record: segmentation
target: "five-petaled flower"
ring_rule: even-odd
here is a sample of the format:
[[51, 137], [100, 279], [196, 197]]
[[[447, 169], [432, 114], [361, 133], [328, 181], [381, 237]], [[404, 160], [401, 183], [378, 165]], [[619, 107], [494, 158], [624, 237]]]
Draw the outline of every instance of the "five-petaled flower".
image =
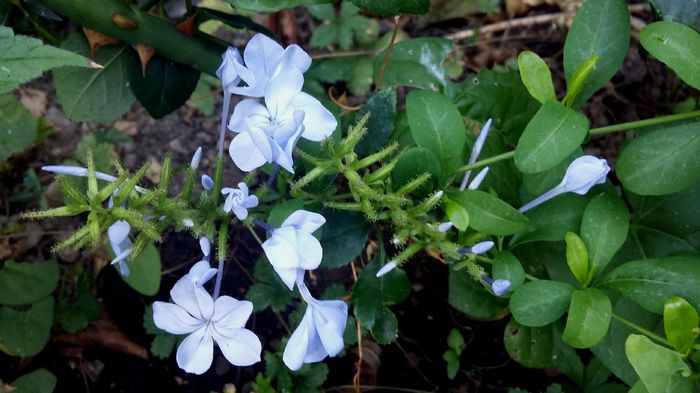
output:
[[260, 341], [254, 333], [244, 327], [253, 310], [253, 304], [248, 301], [240, 301], [228, 296], [221, 296], [215, 300], [202, 286], [213, 274], [206, 261], [200, 261], [184, 276], [175, 284], [170, 293], [174, 303], [156, 301], [153, 305], [153, 316], [156, 326], [172, 334], [181, 335], [188, 334], [178, 348], [176, 358], [178, 366], [187, 372], [201, 374], [209, 369], [213, 360], [213, 344], [216, 342], [227, 360], [237, 366], [248, 366], [260, 361], [261, 345]]
[[261, 246], [274, 269], [288, 288], [293, 289], [298, 269], [311, 270], [316, 269], [321, 263], [323, 252], [320, 242], [311, 234], [325, 223], [325, 218], [319, 214], [303, 210], [299, 210], [294, 212], [285, 220], [279, 228], [273, 230], [270, 237]]
[[244, 182], [238, 183], [238, 188], [227, 188], [229, 187], [222, 188], [221, 193], [226, 196], [223, 208], [226, 213], [233, 211], [236, 217], [240, 220], [245, 220], [248, 215], [248, 209], [258, 206], [259, 201], [256, 195], [249, 195], [249, 190], [247, 186]]

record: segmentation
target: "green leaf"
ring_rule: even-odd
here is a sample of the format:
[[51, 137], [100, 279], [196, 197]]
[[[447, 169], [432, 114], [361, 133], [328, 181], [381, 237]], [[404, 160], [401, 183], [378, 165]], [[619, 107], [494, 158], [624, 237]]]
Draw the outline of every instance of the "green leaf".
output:
[[429, 173], [431, 176], [423, 185], [414, 192], [417, 196], [427, 196], [433, 191], [442, 173], [440, 163], [435, 155], [428, 149], [421, 147], [413, 147], [401, 153], [392, 172], [393, 181], [397, 189], [424, 173]]
[[0, 25], [0, 65], [0, 94], [13, 90], [21, 84], [39, 76], [45, 71], [55, 68], [67, 66], [86, 67], [91, 67], [91, 61], [85, 57], [75, 53], [48, 45], [44, 45], [40, 40], [22, 35], [14, 35], [12, 29]]
[[385, 146], [393, 129], [394, 123], [394, 117], [396, 113], [396, 93], [394, 89], [383, 89], [370, 96], [364, 104], [361, 110], [357, 112], [355, 118], [357, 122], [365, 113], [370, 112], [370, 117], [366, 124], [367, 133], [357, 146], [355, 151], [361, 156], [366, 156], [379, 150]]
[[[129, 46], [125, 44], [117, 44], [101, 47], [95, 52], [94, 60], [105, 68], [97, 69], [65, 68], [56, 70], [52, 73], [57, 95], [65, 113], [70, 120], [77, 121], [111, 122], [121, 117], [131, 106], [135, 99], [130, 89], [127, 74], [127, 63]], [[67, 38], [62, 45], [64, 48], [83, 55], [89, 55], [89, 46], [81, 34], [75, 33]]]
[[518, 57], [518, 65], [521, 77], [524, 84], [532, 97], [536, 99], [541, 103], [548, 101], [556, 101], [557, 98], [552, 81], [551, 73], [546, 63], [536, 54], [530, 51], [522, 51]]
[[276, 228], [280, 227], [286, 218], [294, 212], [300, 210], [304, 208], [304, 204], [302, 199], [292, 199], [275, 205], [269, 214], [267, 223], [273, 227]]
[[647, 310], [658, 314], [662, 313], [666, 299], [676, 296], [684, 298], [696, 308], [700, 306], [700, 288], [697, 284], [700, 280], [700, 258], [694, 257], [667, 257], [660, 259], [648, 259], [628, 262], [616, 268], [605, 277], [602, 283], [603, 287], [614, 289], [621, 292], [632, 299]]
[[509, 243], [509, 247], [513, 247], [524, 244], [537, 241], [563, 241], [566, 232], [578, 232], [580, 225], [582, 216], [587, 203], [587, 198], [570, 193], [558, 197], [539, 206], [528, 212], [528, 224], [524, 231], [515, 235]]
[[218, 80], [208, 75], [202, 75], [199, 80], [195, 89], [192, 93], [188, 101], [188, 104], [194, 107], [202, 114], [208, 117], [213, 115], [215, 108], [216, 101], [215, 98], [215, 94], [212, 88], [215, 86], [214, 81], [218, 86]]
[[334, 6], [330, 4], [314, 5], [308, 7], [311, 14], [322, 21], [321, 25], [314, 29], [310, 42], [313, 47], [322, 48], [338, 42], [340, 49], [349, 51], [354, 41], [364, 45], [376, 42], [379, 32], [379, 26], [377, 21], [358, 14], [360, 10], [350, 2], [346, 1], [341, 3], [339, 15], [336, 15]]
[[36, 355], [42, 350], [48, 341], [51, 328], [53, 321], [53, 315], [54, 301], [53, 297], [45, 297], [45, 298], [31, 305], [29, 309], [18, 311], [9, 306], [4, 306], [0, 307], [0, 349], [9, 355], [25, 357]]
[[156, 335], [151, 343], [150, 350], [151, 354], [156, 357], [162, 359], [166, 359], [170, 357], [177, 341], [178, 337], [173, 335], [167, 334], [160, 334]]
[[662, 196], [641, 196], [625, 191], [625, 198], [630, 204], [635, 214], [635, 224], [657, 229], [668, 233], [683, 237], [700, 231], [700, 206], [697, 202], [700, 198], [700, 181], [690, 187], [678, 192]]
[[567, 232], [565, 236], [566, 246], [567, 244], [566, 253], [567, 264], [579, 283], [585, 286], [587, 284], [588, 270], [589, 272], [588, 263], [588, 252], [582, 239], [573, 232]]
[[527, 368], [548, 368], [553, 366], [552, 354], [554, 350], [552, 332], [552, 326], [536, 327], [530, 327], [522, 325], [512, 318], [504, 330], [504, 342], [506, 350], [511, 358]]
[[128, 53], [127, 71], [128, 79], [133, 93], [139, 101], [153, 118], [159, 119], [172, 112], [184, 104], [195, 89], [201, 72], [190, 67], [173, 61], [157, 54], [148, 61], [144, 72], [138, 55], [135, 50]]
[[361, 214], [339, 211], [329, 210], [325, 210], [320, 213], [326, 218], [326, 221], [320, 241], [323, 248], [323, 255], [321, 267], [326, 268], [336, 268], [344, 266], [351, 262], [362, 253], [367, 240], [369, 227]]
[[674, 0], [648, 0], [649, 3], [656, 12], [665, 20], [679, 22], [694, 28], [696, 30], [700, 30], [700, 4], [695, 3], [681, 2]]
[[601, 273], [625, 242], [629, 228], [630, 215], [626, 205], [620, 197], [611, 193], [605, 193], [594, 198], [588, 203], [581, 222], [581, 236], [587, 246], [590, 263], [589, 282], [595, 274]]
[[159, 253], [153, 244], [148, 243], [145, 247], [142, 253], [134, 260], [127, 261], [131, 273], [127, 276], [122, 276], [125, 282], [135, 290], [140, 293], [147, 296], [153, 296], [157, 293], [160, 286], [161, 270], [161, 262]]
[[482, 283], [478, 282], [464, 270], [457, 271], [450, 269], [448, 284], [448, 301], [451, 306], [472, 318], [477, 319], [494, 319], [503, 314], [507, 307], [507, 301], [494, 295], [486, 289]]
[[674, 297], [669, 299], [665, 302], [663, 315], [664, 323], [664, 330], [668, 340], [679, 353], [686, 354], [691, 350], [696, 340], [696, 335], [693, 330], [697, 328], [700, 323], [700, 317], [694, 307], [682, 298], [678, 297]]
[[[409, 39], [396, 43], [392, 50], [385, 69], [382, 87], [399, 86], [409, 86], [434, 90], [438, 90], [445, 87], [446, 76], [443, 64], [447, 56], [453, 49], [453, 44], [451, 40], [440, 38], [429, 37]], [[374, 66], [374, 81], [378, 80], [385, 57], [385, 51], [376, 56]]]
[[20, 263], [8, 260], [0, 270], [0, 304], [15, 305], [21, 305], [33, 303], [46, 297], [52, 293], [56, 288], [59, 277], [59, 269], [55, 259], [40, 263], [32, 263], [28, 262]]
[[674, 70], [683, 81], [696, 89], [700, 89], [700, 76], [697, 71], [700, 67], [700, 33], [683, 24], [670, 21], [660, 21], [646, 26], [640, 33], [640, 43], [648, 52]]
[[525, 273], [521, 262], [513, 254], [508, 251], [504, 251], [497, 254], [494, 260], [492, 271], [493, 279], [508, 279], [511, 283], [511, 291], [513, 291], [525, 282]]
[[683, 190], [700, 180], [700, 161], [695, 159], [700, 153], [700, 122], [696, 122], [650, 132], [640, 136], [624, 146], [620, 153], [616, 169], [617, 174], [624, 187], [637, 194], [644, 195], [664, 195]]
[[465, 341], [461, 333], [456, 328], [452, 328], [449, 333], [447, 339], [447, 343], [449, 348], [453, 349], [457, 355], [461, 354], [462, 350], [466, 347]]
[[398, 321], [394, 313], [388, 308], [384, 307], [375, 317], [374, 323], [370, 331], [375, 341], [381, 345], [387, 345], [393, 343], [398, 336]]
[[556, 186], [561, 182], [569, 165], [577, 158], [583, 155], [583, 150], [579, 148], [558, 164], [555, 166], [545, 171], [533, 174], [523, 174], [523, 187], [532, 198], [542, 194]]
[[460, 361], [459, 357], [455, 352], [455, 351], [450, 349], [446, 351], [443, 355], [443, 360], [445, 360], [447, 364], [447, 374], [449, 379], [453, 380], [456, 376], [460, 366]]
[[576, 15], [567, 36], [564, 48], [564, 67], [567, 83], [571, 83], [571, 78], [581, 65], [592, 57], [596, 55], [599, 59], [594, 70], [590, 73], [582, 90], [576, 97], [573, 107], [578, 108], [599, 89], [608, 82], [621, 66], [628, 51], [630, 39], [630, 17], [625, 0], [587, 0], [579, 10]]
[[257, 12], [274, 12], [303, 5], [329, 3], [333, 0], [225, 0], [234, 7]]
[[689, 366], [685, 363], [681, 354], [654, 343], [647, 336], [632, 334], [626, 339], [625, 350], [628, 358], [643, 383], [649, 392], [662, 392], [689, 393], [693, 391], [693, 381], [690, 377], [691, 373]]
[[44, 368], [40, 368], [32, 372], [22, 375], [9, 385], [14, 389], [10, 390], [15, 393], [50, 393], [54, 391], [57, 380], [54, 374]]
[[469, 222], [469, 216], [466, 210], [460, 205], [447, 199], [445, 203], [445, 213], [452, 224], [460, 231], [464, 231], [468, 228]]
[[540, 280], [528, 282], [515, 290], [510, 300], [510, 305], [511, 311], [515, 320], [524, 325], [532, 327], [544, 326], [557, 320], [565, 313], [569, 305], [573, 288], [569, 285], [558, 281]]
[[386, 16], [404, 14], [410, 14], [414, 15], [427, 13], [429, 9], [430, 0], [351, 0], [356, 6], [367, 12], [381, 16]]
[[76, 300], [72, 302], [65, 299], [60, 299], [58, 303], [56, 311], [58, 321], [63, 329], [69, 333], [75, 333], [87, 327], [92, 322], [99, 318], [101, 309], [100, 304], [94, 294], [89, 291], [84, 291], [79, 294]]
[[418, 146], [428, 149], [437, 157], [441, 164], [443, 177], [449, 175], [457, 168], [463, 164], [463, 153], [466, 133], [463, 120], [455, 105], [445, 96], [439, 93], [428, 91], [414, 90], [406, 97], [406, 109], [410, 128], [413, 139]]
[[527, 126], [519, 140], [514, 157], [514, 161], [518, 169], [524, 173], [536, 173], [545, 171], [555, 166], [564, 160], [576, 150], [586, 137], [588, 130], [588, 121], [585, 116], [555, 101], [546, 101]]
[[571, 295], [571, 302], [568, 311], [568, 315], [565, 329], [562, 338], [565, 343], [575, 348], [588, 348], [596, 344], [605, 337], [608, 331], [612, 315], [612, 306], [610, 300], [606, 294], [599, 290], [594, 288], [590, 288], [582, 290], [575, 290]]
[[521, 213], [509, 205], [493, 195], [477, 190], [467, 190], [459, 192], [447, 192], [449, 198], [463, 206], [469, 215], [470, 221], [470, 226], [476, 230], [484, 233], [503, 236], [514, 234], [524, 229], [528, 223], [528, 219]]
[[4, 162], [14, 154], [21, 152], [33, 144], [35, 139], [37, 127], [37, 121], [31, 113], [22, 106], [18, 100], [12, 95], [9, 94], [5, 95], [0, 95], [0, 163]]

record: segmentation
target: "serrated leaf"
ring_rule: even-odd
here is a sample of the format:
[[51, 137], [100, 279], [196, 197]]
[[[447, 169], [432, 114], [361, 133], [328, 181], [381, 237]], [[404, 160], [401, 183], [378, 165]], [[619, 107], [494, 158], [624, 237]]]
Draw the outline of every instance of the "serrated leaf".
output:
[[685, 82], [696, 89], [700, 89], [700, 76], [697, 71], [700, 67], [700, 33], [683, 24], [669, 21], [654, 22], [640, 31], [640, 42], [647, 51], [674, 70], [679, 77]]
[[[67, 117], [74, 121], [85, 121], [108, 122], [118, 119], [130, 108], [135, 99], [129, 86], [127, 74], [128, 45], [124, 44], [103, 46], [96, 52], [94, 60], [105, 68], [98, 69], [64, 68], [53, 71], [54, 84], [58, 98]], [[87, 55], [89, 51], [88, 44], [80, 34], [72, 34], [64, 42], [62, 47], [77, 53]]]
[[150, 350], [151, 354], [156, 357], [162, 359], [167, 359], [171, 355], [177, 341], [177, 336], [166, 334], [159, 334], [161, 335], [156, 335], [151, 343]]
[[12, 29], [0, 25], [0, 94], [13, 90], [21, 84], [41, 75], [45, 71], [55, 68], [67, 66], [86, 67], [91, 67], [91, 61], [85, 57], [75, 53], [48, 45], [44, 45], [40, 40], [26, 36], [14, 35]]
[[[0, 164], [15, 154], [21, 152], [33, 144], [35, 139], [37, 127], [37, 121], [31, 113], [23, 107], [17, 99], [12, 95], [9, 94], [5, 95], [0, 95]], [[0, 73], [2, 70], [2, 66], [0, 66]]]
[[4, 306], [0, 307], [0, 350], [12, 356], [19, 356], [24, 357], [33, 356], [39, 353], [44, 347], [48, 341], [51, 327], [53, 323], [53, 315], [54, 301], [53, 297], [45, 297], [44, 299], [31, 305], [29, 309], [22, 311], [18, 311], [9, 306]]
[[17, 305], [23, 305], [33, 303], [46, 297], [52, 293], [56, 288], [59, 277], [59, 271], [58, 264], [53, 260], [40, 263], [32, 263], [28, 262], [20, 263], [8, 260], [0, 270], [0, 304]]

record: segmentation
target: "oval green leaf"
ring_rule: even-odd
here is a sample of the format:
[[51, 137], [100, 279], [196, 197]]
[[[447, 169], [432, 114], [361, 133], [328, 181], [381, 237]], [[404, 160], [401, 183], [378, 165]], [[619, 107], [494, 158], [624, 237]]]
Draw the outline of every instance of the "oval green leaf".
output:
[[542, 103], [549, 101], [556, 101], [556, 96], [552, 80], [551, 73], [546, 63], [536, 54], [530, 51], [523, 51], [518, 57], [518, 62], [521, 78], [529, 93], [537, 100]]
[[585, 116], [555, 101], [546, 101], [537, 113], [528, 124], [517, 144], [514, 160], [516, 165], [521, 172], [530, 174], [542, 172], [554, 167], [564, 160], [576, 150], [584, 140], [588, 131], [588, 121]]
[[490, 234], [504, 236], [514, 234], [524, 229], [528, 222], [527, 217], [500, 199], [488, 193], [477, 190], [466, 190], [461, 192], [451, 191], [447, 193], [450, 199], [460, 204], [467, 211], [470, 221], [470, 226], [478, 231]]
[[511, 319], [505, 329], [504, 334], [504, 342], [506, 350], [511, 357], [513, 359], [525, 367], [532, 368], [546, 368], [553, 367], [553, 356], [554, 349], [553, 330], [552, 326], [536, 327], [530, 327], [521, 325], [516, 320]]
[[54, 301], [53, 297], [47, 297], [36, 303], [32, 304], [30, 308], [22, 311], [18, 311], [11, 307], [5, 306], [0, 307], [0, 349], [10, 355], [24, 357], [33, 356], [39, 353], [44, 347], [48, 341], [51, 328], [53, 321]]
[[575, 232], [568, 232], [565, 234], [566, 250], [566, 258], [568, 266], [580, 284], [586, 285], [588, 273], [588, 251], [582, 239]]
[[359, 213], [328, 210], [323, 210], [322, 214], [326, 219], [326, 223], [320, 241], [323, 248], [323, 255], [321, 267], [326, 268], [336, 268], [344, 266], [351, 262], [362, 253], [368, 236], [368, 227], [367, 223]]
[[664, 320], [664, 330], [668, 340], [679, 353], [686, 354], [691, 350], [696, 340], [696, 336], [692, 329], [697, 328], [700, 322], [700, 317], [694, 307], [684, 299], [679, 297], [674, 297], [667, 300], [664, 306], [663, 318]]
[[625, 351], [630, 362], [648, 391], [655, 392], [689, 393], [693, 391], [693, 381], [690, 377], [691, 371], [680, 353], [674, 351], [652, 342], [647, 336], [632, 334], [627, 339], [625, 345]]
[[13, 393], [53, 393], [57, 380], [56, 376], [48, 370], [42, 368], [23, 375], [10, 384]]
[[624, 186], [632, 192], [642, 195], [665, 195], [680, 191], [692, 185], [700, 179], [700, 162], [697, 158], [700, 154], [700, 121], [655, 131], [640, 136], [628, 144], [621, 150], [616, 168], [617, 175]]
[[421, 147], [413, 147], [401, 153], [396, 163], [392, 172], [392, 177], [397, 189], [424, 173], [428, 173], [432, 176], [426, 182], [413, 193], [419, 196], [427, 196], [433, 191], [435, 186], [440, 178], [442, 173], [440, 163], [435, 155], [428, 149]]
[[[384, 71], [384, 78], [382, 82], [382, 87], [399, 86], [409, 86], [434, 90], [443, 89], [446, 83], [446, 77], [443, 64], [448, 54], [453, 51], [453, 41], [443, 38], [428, 37], [409, 39], [395, 43]], [[386, 57], [385, 51], [375, 57], [374, 66], [374, 80], [377, 81]]]
[[517, 289], [513, 294], [510, 300], [510, 306], [512, 314], [516, 321], [526, 326], [534, 327], [543, 326], [553, 322], [560, 318], [566, 311], [569, 305], [573, 287], [562, 282], [545, 280], [538, 280], [526, 283]]
[[598, 343], [607, 334], [612, 315], [612, 308], [610, 300], [606, 294], [599, 290], [594, 288], [590, 288], [582, 290], [576, 290], [572, 293], [571, 298], [566, 325], [562, 337], [563, 341], [567, 344], [575, 348], [588, 348]]
[[584, 212], [581, 224], [581, 235], [587, 247], [590, 264], [590, 271], [587, 280], [590, 281], [596, 273], [601, 272], [625, 242], [629, 227], [630, 215], [626, 205], [620, 197], [611, 193], [606, 193], [596, 197], [589, 202]]
[[466, 271], [462, 270], [456, 271], [450, 270], [448, 282], [448, 301], [451, 306], [474, 319], [494, 319], [503, 315], [507, 307], [507, 301], [495, 296], [490, 292], [485, 289], [484, 285], [474, 280]]
[[147, 296], [152, 296], [156, 294], [160, 286], [161, 270], [161, 262], [159, 253], [155, 246], [149, 243], [145, 247], [141, 254], [134, 260], [129, 260], [128, 265], [130, 270], [130, 274], [122, 277], [126, 283], [138, 292]]
[[511, 283], [511, 291], [513, 291], [524, 283], [525, 279], [525, 274], [524, 269], [521, 263], [513, 254], [508, 251], [503, 251], [495, 256], [492, 271], [493, 279], [508, 279]]
[[450, 99], [440, 93], [429, 91], [414, 90], [406, 97], [406, 108], [409, 126], [414, 140], [417, 145], [431, 151], [440, 161], [443, 175], [450, 173], [464, 163], [463, 154], [466, 137], [465, 127], [460, 112]]
[[679, 77], [685, 82], [696, 89], [700, 89], [700, 47], [700, 33], [683, 24], [670, 21], [660, 21], [646, 26], [640, 33], [640, 42], [645, 49], [676, 72]]
[[536, 241], [562, 241], [566, 232], [578, 232], [585, 207], [587, 203], [587, 199], [581, 196], [570, 193], [558, 197], [528, 212], [529, 221], [526, 229], [512, 238], [509, 244], [510, 247]]
[[630, 17], [626, 1], [622, 0], [587, 0], [579, 10], [576, 15], [567, 36], [564, 47], [564, 71], [569, 84], [575, 72], [587, 61], [595, 55], [599, 58], [595, 68], [589, 75], [581, 91], [577, 96], [572, 107], [578, 108], [599, 89], [608, 82], [621, 66], [628, 51], [630, 42]]
[[0, 164], [15, 154], [21, 152], [33, 144], [35, 140], [37, 127], [37, 120], [19, 101], [16, 97], [10, 94], [0, 95]]
[[0, 304], [17, 305], [23, 305], [33, 303], [46, 297], [52, 293], [56, 288], [59, 277], [59, 271], [58, 264], [53, 260], [40, 263], [33, 263], [27, 262], [21, 263], [17, 263], [13, 261], [6, 261], [0, 272]]

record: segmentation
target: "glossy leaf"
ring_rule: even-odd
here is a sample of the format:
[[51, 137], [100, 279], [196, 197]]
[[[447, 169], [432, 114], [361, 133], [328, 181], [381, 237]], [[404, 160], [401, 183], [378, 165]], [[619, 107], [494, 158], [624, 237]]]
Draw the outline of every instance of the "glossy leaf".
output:
[[514, 319], [511, 319], [506, 327], [504, 334], [504, 342], [506, 350], [513, 360], [528, 368], [548, 368], [553, 366], [552, 354], [554, 350], [552, 332], [552, 326], [534, 327], [523, 326]]
[[23, 375], [10, 384], [12, 393], [50, 393], [54, 391], [57, 380], [56, 376], [52, 373], [44, 368], [40, 368], [29, 373]]
[[[409, 86], [434, 90], [442, 90], [445, 85], [446, 77], [443, 64], [447, 56], [453, 49], [453, 44], [451, 40], [440, 38], [429, 37], [409, 39], [396, 43], [393, 48], [386, 66], [382, 83], [382, 87], [399, 86]], [[375, 57], [374, 70], [374, 80], [377, 81], [385, 58], [385, 51]]]
[[45, 297], [44, 299], [32, 304], [30, 308], [20, 311], [16, 310], [9, 306], [4, 306], [0, 307], [0, 350], [12, 356], [19, 356], [24, 357], [33, 356], [39, 353], [44, 347], [48, 341], [51, 328], [53, 321], [53, 313], [54, 301], [53, 297]]
[[581, 238], [573, 232], [567, 232], [565, 235], [565, 239], [567, 247], [566, 250], [566, 257], [568, 266], [580, 284], [585, 285], [587, 284], [589, 256], [586, 246]]
[[516, 166], [524, 173], [535, 173], [542, 172], [554, 167], [574, 152], [584, 140], [588, 131], [588, 121], [586, 117], [575, 111], [562, 105], [558, 102], [547, 101], [540, 109], [527, 126], [518, 142], [514, 158]]
[[700, 89], [700, 75], [697, 71], [700, 67], [700, 33], [681, 23], [669, 21], [659, 21], [646, 26], [640, 33], [640, 42], [645, 49], [676, 72], [679, 77], [685, 82], [696, 89]]
[[36, 136], [37, 122], [36, 118], [11, 94], [0, 95], [0, 163], [4, 162], [14, 154], [19, 153], [23, 151], [33, 144]]
[[452, 224], [460, 231], [466, 231], [469, 225], [469, 216], [465, 208], [457, 203], [448, 200], [445, 203], [445, 213]]
[[656, 229], [679, 236], [686, 236], [700, 231], [700, 206], [697, 202], [700, 198], [700, 181], [690, 187], [678, 192], [662, 196], [644, 196], [636, 195], [630, 192], [625, 192], [625, 198], [630, 204], [637, 218], [634, 224]]
[[12, 29], [0, 25], [0, 63], [2, 67], [0, 71], [0, 93], [9, 92], [23, 83], [40, 76], [43, 72], [54, 68], [67, 66], [84, 67], [91, 67], [91, 61], [87, 58], [76, 53], [44, 44], [38, 39], [20, 35], [14, 35]]
[[429, 0], [351, 0], [355, 5], [367, 12], [381, 16], [386, 16], [404, 14], [410, 14], [414, 15], [428, 13], [430, 2]]
[[351, 262], [361, 254], [367, 240], [369, 227], [362, 215], [356, 213], [330, 210], [325, 210], [320, 213], [326, 218], [326, 222], [323, 227], [323, 231], [320, 241], [323, 248], [323, 258], [320, 266], [324, 268], [336, 268], [344, 266]]
[[621, 66], [628, 51], [630, 40], [630, 17], [626, 2], [622, 0], [587, 0], [578, 11], [567, 35], [564, 48], [564, 67], [567, 83], [571, 83], [571, 78], [581, 65], [595, 55], [599, 58], [594, 70], [590, 73], [583, 88], [576, 98], [573, 107], [578, 108], [599, 89], [608, 82]]
[[497, 254], [494, 260], [492, 271], [493, 279], [508, 279], [511, 283], [511, 290], [513, 291], [525, 282], [525, 273], [521, 262], [511, 253], [507, 251], [504, 251]]
[[505, 236], [516, 233], [524, 229], [528, 223], [528, 219], [514, 208], [491, 194], [477, 190], [467, 190], [459, 192], [448, 192], [448, 197], [463, 206], [469, 215], [470, 220], [470, 224], [475, 230], [489, 234]]
[[649, 392], [662, 392], [689, 393], [693, 391], [693, 381], [690, 377], [691, 373], [689, 366], [685, 363], [681, 354], [652, 342], [647, 336], [632, 334], [626, 339], [625, 350], [628, 358], [643, 383]]
[[394, 89], [383, 89], [370, 96], [364, 104], [361, 110], [357, 112], [356, 119], [359, 120], [365, 113], [370, 112], [370, 117], [366, 123], [367, 135], [357, 146], [355, 151], [361, 156], [365, 156], [378, 151], [385, 146], [393, 129], [396, 112], [396, 93]]
[[515, 235], [511, 240], [509, 244], [510, 247], [536, 241], [559, 241], [564, 240], [564, 236], [566, 232], [578, 232], [580, 225], [582, 216], [587, 203], [587, 199], [581, 196], [573, 194], [565, 194], [543, 204], [528, 212], [529, 221], [527, 226], [524, 231]]
[[679, 353], [683, 354], [687, 354], [692, 348], [696, 340], [696, 335], [693, 330], [697, 328], [700, 323], [700, 318], [695, 308], [681, 297], [674, 297], [669, 299], [665, 302], [663, 314], [664, 324], [664, 330], [668, 340]]
[[589, 202], [584, 212], [581, 224], [581, 236], [587, 246], [590, 263], [590, 275], [594, 275], [603, 271], [604, 269], [624, 243], [628, 235], [630, 215], [626, 205], [620, 197], [611, 193], [606, 193], [596, 197]]
[[150, 58], [144, 70], [138, 56], [135, 51], [131, 51], [128, 56], [128, 78], [133, 93], [139, 101], [153, 118], [159, 119], [172, 112], [184, 104], [196, 88], [200, 72], [192, 68], [173, 61], [157, 54]]
[[696, 257], [682, 257], [678, 256], [659, 259], [648, 259], [628, 262], [616, 268], [605, 277], [602, 283], [604, 287], [617, 290], [629, 297], [646, 309], [657, 314], [662, 314], [665, 300], [675, 296], [679, 296], [685, 299], [696, 308], [700, 306], [700, 288], [697, 284], [700, 280], [700, 259]]
[[573, 288], [569, 285], [558, 281], [538, 280], [526, 283], [517, 289], [513, 294], [510, 300], [510, 306], [512, 314], [516, 321], [526, 326], [534, 327], [543, 326], [553, 322], [560, 318], [566, 311], [569, 305]]
[[697, 30], [700, 30], [700, 4], [696, 3], [682, 2], [675, 0], [649, 0], [649, 3], [656, 12], [665, 20], [673, 21], [682, 23], [692, 27]]
[[440, 178], [442, 173], [440, 163], [435, 155], [428, 149], [421, 147], [413, 147], [401, 153], [392, 172], [392, 176], [395, 186], [400, 187], [424, 173], [430, 173], [430, 178], [423, 185], [414, 192], [417, 196], [427, 196], [433, 191], [435, 186]]
[[464, 270], [457, 271], [450, 269], [448, 284], [448, 301], [451, 306], [474, 319], [493, 319], [503, 314], [507, 307], [507, 301], [495, 296], [485, 288], [483, 284], [475, 280]]
[[291, 199], [275, 205], [270, 212], [268, 218], [267, 223], [274, 228], [279, 228], [287, 217], [293, 213], [294, 211], [303, 209], [304, 205], [303, 200], [299, 199]]
[[142, 253], [134, 260], [129, 260], [128, 265], [131, 273], [127, 276], [122, 276], [125, 282], [135, 290], [140, 293], [147, 296], [151, 296], [155, 295], [160, 287], [161, 269], [161, 262], [159, 253], [153, 244], [148, 243], [145, 247]]
[[518, 65], [523, 83], [527, 88], [530, 94], [541, 103], [548, 101], [556, 101], [556, 95], [552, 81], [551, 73], [547, 65], [538, 55], [533, 52], [527, 51], [522, 51], [518, 57]]
[[465, 141], [465, 128], [461, 115], [453, 103], [445, 96], [437, 92], [416, 90], [409, 93], [406, 99], [406, 109], [411, 133], [416, 144], [431, 151], [439, 159], [444, 177], [463, 164], [463, 153]]
[[59, 277], [59, 271], [58, 264], [53, 260], [40, 263], [35, 263], [27, 262], [19, 263], [12, 261], [6, 261], [0, 271], [0, 304], [15, 305], [24, 305], [33, 303], [46, 297], [52, 293], [56, 288]]
[[700, 180], [700, 160], [695, 159], [700, 155], [700, 121], [650, 132], [638, 137], [624, 146], [619, 155], [616, 171], [621, 182], [626, 188], [639, 195], [664, 195], [680, 191], [690, 186]]
[[[105, 68], [97, 69], [69, 68], [58, 69], [53, 72], [53, 79], [59, 101], [67, 117], [73, 121], [85, 121], [108, 122], [119, 119], [131, 106], [135, 99], [130, 89], [127, 74], [127, 63], [129, 46], [125, 44], [106, 45], [98, 49], [95, 54], [94, 60]], [[89, 54], [88, 44], [82, 36], [76, 33], [68, 37], [63, 44], [63, 48], [85, 55]]]
[[583, 150], [579, 148], [557, 165], [545, 171], [533, 174], [524, 174], [522, 184], [524, 188], [531, 197], [531, 199], [548, 191], [560, 183], [564, 176], [569, 165], [577, 158], [583, 155]]
[[598, 289], [592, 288], [581, 290], [577, 290], [573, 291], [568, 311], [568, 315], [565, 329], [562, 338], [565, 343], [575, 348], [588, 348], [595, 345], [607, 334], [612, 316], [612, 308], [611, 303], [607, 295]]

